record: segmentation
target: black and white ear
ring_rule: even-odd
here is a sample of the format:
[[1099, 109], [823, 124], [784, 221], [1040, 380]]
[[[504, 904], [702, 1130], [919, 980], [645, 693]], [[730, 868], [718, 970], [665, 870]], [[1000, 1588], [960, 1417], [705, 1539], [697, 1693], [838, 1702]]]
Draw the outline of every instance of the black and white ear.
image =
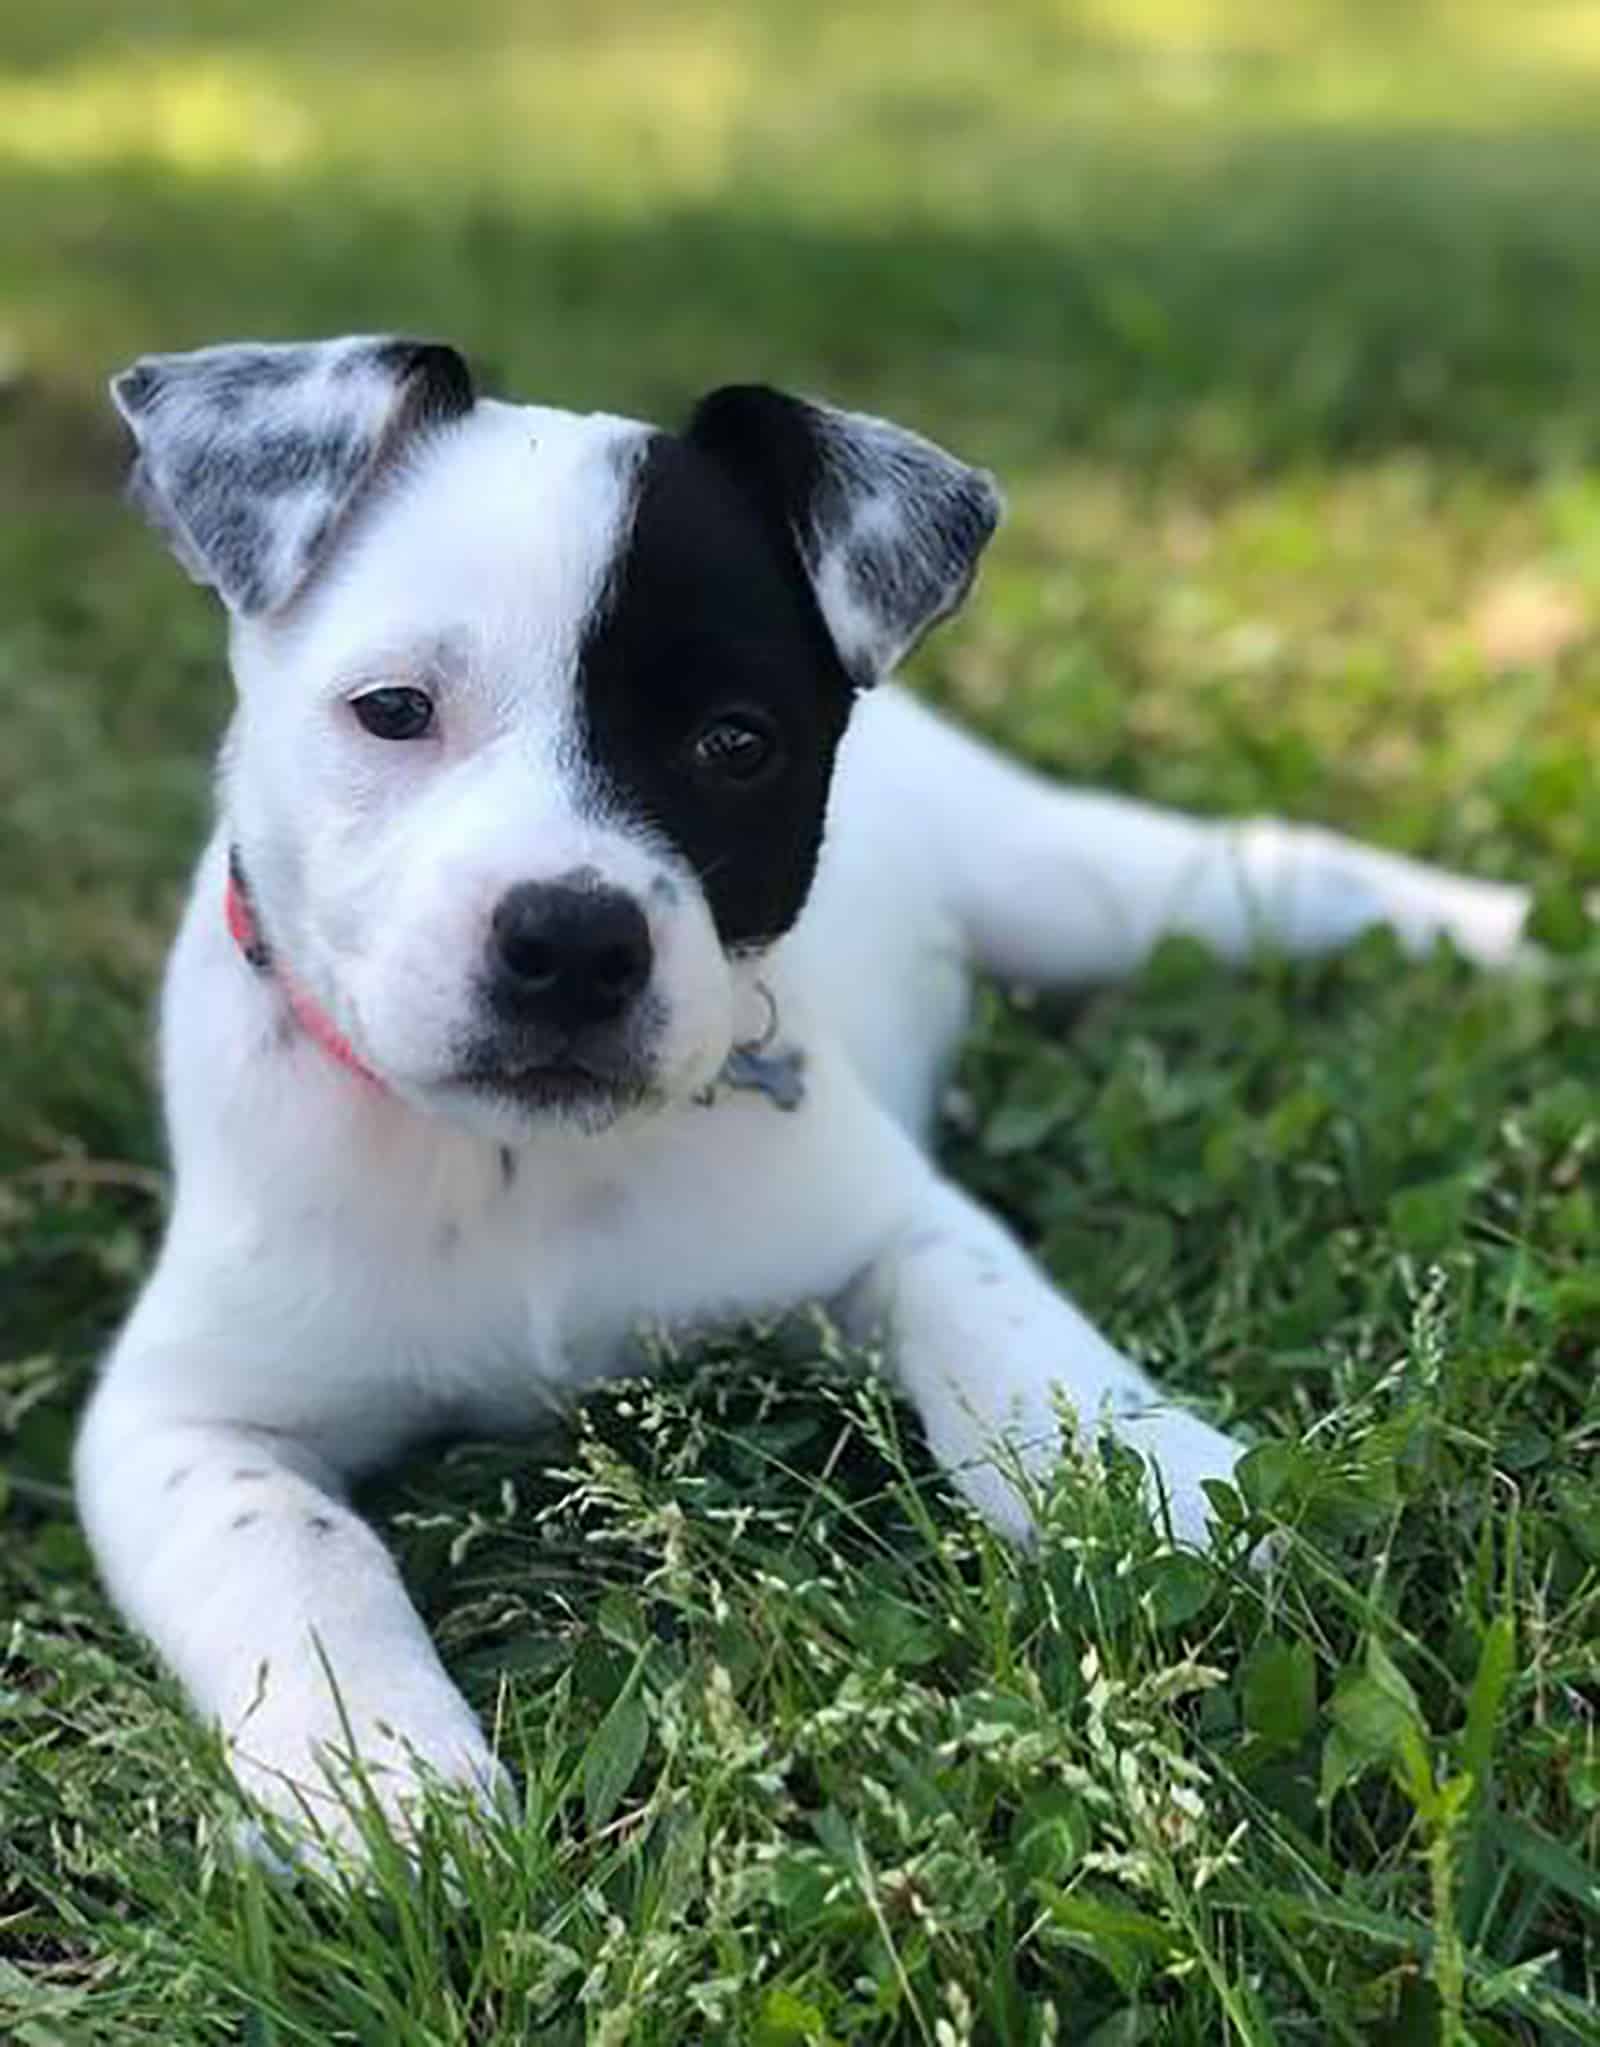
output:
[[858, 687], [872, 684], [892, 669], [929, 629], [960, 606], [971, 584], [979, 557], [1000, 519], [1003, 504], [993, 479], [904, 428], [885, 421], [808, 402], [764, 386], [726, 386], [707, 395], [696, 408], [685, 435], [734, 475], [793, 544], [845, 670]]
[[241, 617], [271, 615], [290, 602], [325, 554], [338, 526], [374, 476], [411, 435], [468, 413], [475, 397], [462, 357], [446, 345], [394, 338], [354, 337], [318, 343], [234, 345], [143, 358], [112, 380], [111, 395], [137, 446], [128, 490], [195, 581], [214, 587], [230, 610]]

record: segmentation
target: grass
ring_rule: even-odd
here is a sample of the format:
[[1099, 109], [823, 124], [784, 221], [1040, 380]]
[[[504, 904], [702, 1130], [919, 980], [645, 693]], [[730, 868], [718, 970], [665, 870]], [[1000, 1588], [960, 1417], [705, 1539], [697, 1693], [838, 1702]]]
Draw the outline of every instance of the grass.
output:
[[[843, 2042], [1571, 2042], [1600, 2040], [1600, 1374], [1600, 959], [1574, 904], [1600, 869], [1600, 253], [1600, 26], [1580, 7], [1136, 4], [730, 9], [624, 0], [185, 7], [64, 0], [0, 22], [0, 2037], [24, 2043]], [[1031, 1557], [1000, 1550], [949, 1499], [902, 1415], [832, 1345], [743, 1332], [596, 1399], [542, 1452], [468, 1447], [395, 1476], [371, 1498], [447, 1655], [519, 1773], [523, 1810], [484, 1844], [440, 1818], [417, 1875], [382, 1857], [372, 1890], [347, 1899], [235, 1865], [218, 1761], [97, 1591], [64, 1487], [70, 1430], [96, 1354], [150, 1260], [165, 1189], [146, 1055], [150, 992], [206, 808], [206, 753], [225, 709], [218, 625], [120, 506], [101, 378], [135, 352], [225, 336], [389, 327], [446, 332], [527, 395], [666, 416], [721, 379], [761, 374], [899, 415], [1001, 469], [1015, 506], [972, 613], [917, 662], [918, 684], [1041, 764], [1205, 810], [1286, 809], [1537, 886], [1557, 963], [1536, 980], [1488, 983], [1446, 956], [1407, 966], [1380, 934], [1333, 964], [1228, 975], [1190, 948], [1168, 948], [1135, 986], [1059, 1010], [992, 993], [951, 1103], [946, 1153], [1117, 1337], [1255, 1445], [1213, 1559], [1172, 1555], [1134, 1507], [1131, 1473], [1064, 1472]], [[1287, 1545], [1269, 1582], [1239, 1562], [1264, 1527]]]

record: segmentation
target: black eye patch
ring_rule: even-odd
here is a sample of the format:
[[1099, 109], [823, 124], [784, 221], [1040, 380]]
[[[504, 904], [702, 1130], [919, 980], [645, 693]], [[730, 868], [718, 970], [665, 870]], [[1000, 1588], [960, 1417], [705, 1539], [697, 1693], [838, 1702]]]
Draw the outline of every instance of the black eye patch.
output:
[[[586, 761], [608, 804], [662, 833], [699, 874], [721, 941], [730, 948], [773, 941], [793, 924], [809, 892], [818, 856], [834, 758], [853, 693], [789, 539], [771, 526], [707, 455], [671, 435], [652, 435], [638, 461], [632, 529], [581, 651], [578, 681], [579, 725]], [[756, 764], [752, 743], [736, 734], [745, 727], [762, 734], [760, 793], [742, 791], [738, 772], [707, 772], [707, 762]]]

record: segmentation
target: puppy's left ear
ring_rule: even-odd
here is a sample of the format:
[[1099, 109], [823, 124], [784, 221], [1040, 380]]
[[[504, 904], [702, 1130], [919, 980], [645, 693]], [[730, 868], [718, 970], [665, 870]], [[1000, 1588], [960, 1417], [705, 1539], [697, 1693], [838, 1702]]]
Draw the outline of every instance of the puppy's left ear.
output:
[[413, 436], [470, 412], [475, 398], [466, 364], [448, 345], [398, 338], [365, 336], [302, 344], [240, 344], [143, 358], [111, 381], [112, 400], [133, 435], [136, 453], [128, 490], [195, 581], [213, 587], [237, 617], [269, 616], [291, 602], [329, 550], [337, 531], [376, 476]]
[[684, 436], [707, 453], [744, 488], [782, 545], [793, 548], [848, 676], [862, 688], [888, 673], [932, 626], [960, 606], [1003, 509], [1000, 494], [989, 473], [969, 467], [917, 434], [880, 419], [823, 406], [762, 386], [726, 386], [707, 395], [695, 409]]

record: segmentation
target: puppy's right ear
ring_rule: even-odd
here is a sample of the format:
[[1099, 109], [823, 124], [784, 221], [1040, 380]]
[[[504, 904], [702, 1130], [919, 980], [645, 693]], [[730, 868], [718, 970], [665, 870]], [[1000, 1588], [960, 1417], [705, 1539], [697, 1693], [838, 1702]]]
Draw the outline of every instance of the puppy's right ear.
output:
[[475, 403], [469, 372], [456, 350], [442, 344], [384, 337], [355, 337], [322, 343], [239, 345], [142, 358], [111, 381], [111, 395], [136, 444], [129, 491], [195, 581], [215, 588], [230, 610], [239, 617], [270, 616], [291, 602], [329, 550], [334, 534], [371, 482], [413, 435], [463, 416]]

